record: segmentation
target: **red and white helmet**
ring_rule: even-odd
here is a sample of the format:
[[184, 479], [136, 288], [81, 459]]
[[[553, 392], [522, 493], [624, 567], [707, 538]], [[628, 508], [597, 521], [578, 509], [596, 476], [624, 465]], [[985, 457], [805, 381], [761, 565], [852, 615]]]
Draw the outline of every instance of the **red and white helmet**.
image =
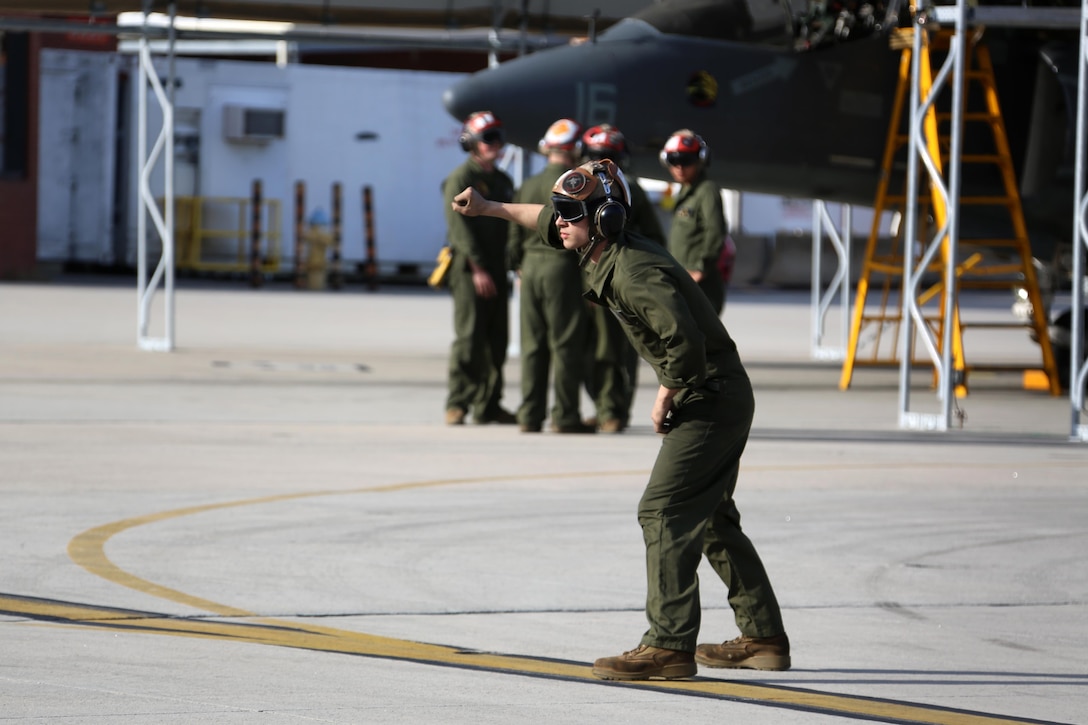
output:
[[575, 120], [564, 118], [552, 123], [543, 138], [538, 143], [538, 151], [545, 155], [554, 150], [562, 150], [569, 151], [577, 157], [581, 151], [581, 127]]
[[609, 124], [602, 124], [589, 128], [582, 137], [583, 156], [590, 160], [611, 159], [621, 166], [626, 164], [628, 157], [628, 147], [624, 135], [617, 129]]
[[660, 153], [659, 157], [663, 166], [684, 166], [697, 163], [703, 166], [709, 165], [710, 155], [709, 149], [702, 137], [687, 129], [682, 129], [673, 133], [666, 142]]
[[479, 142], [501, 145], [505, 143], [505, 135], [502, 122], [490, 111], [479, 111], [471, 114], [464, 122], [459, 139], [461, 147], [466, 151], [472, 151]]

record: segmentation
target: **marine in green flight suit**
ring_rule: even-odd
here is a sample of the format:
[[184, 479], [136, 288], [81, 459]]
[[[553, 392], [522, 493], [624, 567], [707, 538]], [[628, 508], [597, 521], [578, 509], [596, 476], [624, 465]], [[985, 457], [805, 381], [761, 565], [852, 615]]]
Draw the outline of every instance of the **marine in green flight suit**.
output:
[[466, 412], [471, 412], [475, 423], [515, 423], [514, 415], [502, 408], [503, 374], [509, 335], [509, 321], [506, 247], [510, 225], [502, 219], [465, 217], [450, 210], [452, 198], [461, 190], [471, 187], [492, 198], [511, 200], [515, 191], [512, 179], [495, 165], [504, 142], [501, 122], [489, 112], [477, 112], [466, 120], [461, 137], [462, 144], [470, 156], [447, 177], [443, 185], [444, 206], [447, 220], [447, 240], [454, 252], [448, 279], [454, 310], [454, 337], [449, 358], [446, 422], [452, 425], [463, 423]]
[[[640, 359], [638, 353], [627, 339], [622, 327], [614, 315], [599, 305], [593, 305], [596, 337], [595, 357], [593, 369], [594, 399], [597, 406], [598, 420], [604, 432], [614, 428], [608, 421], [618, 421], [620, 431], [629, 425], [638, 380], [637, 373]], [[632, 200], [631, 217], [627, 227], [664, 247], [665, 238], [653, 204], [635, 179], [629, 182]]]
[[[458, 213], [490, 215], [533, 226], [552, 243], [576, 250], [584, 261], [587, 298], [605, 305], [620, 319], [631, 342], [656, 372], [660, 386], [650, 417], [656, 431], [665, 435], [638, 509], [646, 551], [647, 579], [646, 613], [650, 626], [637, 649], [595, 661], [592, 674], [603, 679], [639, 680], [652, 678], [679, 679], [696, 674], [696, 662], [712, 667], [739, 667], [779, 670], [790, 668], [789, 645], [778, 603], [760, 556], [740, 525], [740, 517], [733, 495], [754, 412], [752, 388], [736, 347], [718, 315], [687, 270], [659, 245], [623, 230], [627, 215], [618, 213], [629, 203], [625, 193], [617, 190], [622, 174], [613, 164], [590, 162], [562, 176], [555, 186], [552, 207], [495, 203], [467, 190], [454, 199]], [[723, 643], [695, 645], [701, 621], [697, 568], [704, 554], [724, 584], [741, 636]]]
[[[628, 340], [619, 322], [605, 307], [590, 303], [590, 344], [587, 348], [587, 361], [586, 390], [595, 403], [598, 424], [602, 433], [619, 433], [628, 427], [637, 384], [637, 375], [640, 358]], [[583, 157], [587, 160], [611, 159], [622, 169], [626, 166], [629, 154], [626, 138], [619, 129], [608, 123], [589, 128], [582, 137]], [[643, 235], [665, 246], [666, 240], [655, 207], [636, 179], [628, 174], [626, 178], [631, 196], [631, 209], [626, 229]]]
[[[520, 273], [519, 305], [522, 402], [516, 415], [522, 432], [539, 432], [548, 413], [549, 376], [554, 395], [550, 413], [552, 430], [561, 433], [594, 433], [596, 428], [584, 424], [580, 412], [580, 393], [583, 376], [582, 364], [587, 332], [588, 312], [580, 298], [582, 282], [576, 253], [550, 246], [533, 230], [517, 225], [510, 225], [509, 254], [512, 267]], [[548, 163], [541, 172], [525, 180], [515, 194], [514, 202], [546, 203], [556, 179], [575, 165], [575, 155], [581, 131], [577, 123], [568, 119], [560, 119], [551, 125], [537, 148], [548, 156]]]
[[687, 129], [672, 134], [661, 153], [662, 161], [674, 180], [682, 185], [677, 196], [668, 237], [668, 250], [695, 280], [719, 315], [724, 307], [725, 285], [719, 266], [727, 231], [720, 187], [707, 176], [706, 168], [709, 161], [709, 151], [703, 139]]

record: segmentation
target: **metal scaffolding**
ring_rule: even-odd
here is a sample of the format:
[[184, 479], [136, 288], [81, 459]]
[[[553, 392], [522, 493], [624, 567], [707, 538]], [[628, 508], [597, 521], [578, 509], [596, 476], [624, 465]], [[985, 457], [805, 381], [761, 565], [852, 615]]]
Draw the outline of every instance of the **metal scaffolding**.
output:
[[[925, 245], [916, 265], [911, 254], [904, 252], [902, 307], [902, 322], [900, 328], [900, 366], [898, 408], [898, 419], [900, 428], [947, 430], [951, 424], [955, 382], [952, 373], [953, 318], [958, 306], [955, 266], [959, 236], [959, 178], [961, 166], [964, 56], [966, 48], [966, 2], [958, 0], [954, 34], [951, 40], [948, 57], [934, 79], [926, 98], [921, 97], [922, 64], [928, 17], [924, 10], [917, 15], [911, 56], [910, 119], [904, 244], [909, 248], [917, 237], [919, 163], [929, 173], [931, 194], [942, 199], [947, 211], [945, 223]], [[910, 411], [910, 374], [913, 361], [914, 326], [935, 369], [937, 394], [942, 406], [940, 416]], [[942, 86], [947, 82], [950, 72], [954, 78], [952, 105], [951, 146], [947, 172], [947, 185], [939, 167], [939, 153], [935, 158], [928, 145], [937, 131], [934, 127], [928, 135], [923, 126]], [[943, 324], [940, 329], [941, 339], [939, 345], [925, 319], [918, 298], [922, 277], [936, 256], [945, 254]]]
[[[965, 0], [959, 0], [955, 6], [932, 7], [920, 6], [912, 39], [911, 63], [909, 145], [906, 193], [900, 336], [899, 425], [904, 428], [945, 431], [951, 426], [956, 395], [966, 392], [958, 298], [961, 274], [967, 271], [971, 263], [956, 264], [962, 241], [960, 234], [961, 179], [965, 110], [965, 80], [968, 76], [969, 28], [974, 25], [994, 24], [1027, 27], [1054, 27], [1069, 23], [1067, 17], [1054, 16], [1052, 12], [1036, 15], [1029, 9], [1010, 14], [1006, 8], [970, 8]], [[1060, 392], [1045, 319], [1021, 218], [1013, 214], [1013, 225], [1026, 289], [1036, 292], [1032, 300], [1033, 326], [1042, 351], [1043, 367], [1054, 395]], [[940, 413], [935, 415], [911, 410], [910, 377], [916, 339], [933, 365]], [[934, 331], [922, 310], [922, 279], [926, 271], [935, 267], [942, 270], [941, 324]], [[940, 89], [951, 83], [952, 98], [947, 167], [942, 168], [933, 104]], [[935, 24], [953, 28], [946, 59], [935, 76], [928, 66], [927, 40], [933, 35], [927, 26]], [[931, 237], [919, 240], [919, 177], [925, 172], [939, 230]], [[1006, 178], [1006, 185], [1013, 184], [1008, 201], [1019, 199], [1013, 182]], [[983, 70], [989, 69], [988, 55], [981, 55]], [[1074, 299], [1074, 314], [1080, 311], [1081, 301]], [[994, 138], [1004, 143], [1003, 128]], [[1080, 277], [1075, 275], [1075, 288], [1080, 285]], [[916, 256], [912, 244], [921, 245]]]
[[[172, 1], [169, 6], [170, 27], [168, 48], [169, 68], [166, 91], [154, 65], [147, 33], [142, 34], [139, 42], [138, 109], [138, 152], [140, 168], [138, 185], [137, 258], [138, 307], [137, 342], [140, 349], [156, 351], [173, 351], [175, 344], [174, 274], [175, 267], [174, 238], [174, 53], [176, 6]], [[163, 120], [162, 127], [149, 151], [148, 104], [148, 90], [149, 84], [162, 111]], [[161, 285], [164, 292], [163, 316], [164, 320], [162, 337], [154, 337], [149, 333], [153, 300]], [[152, 273], [148, 277], [148, 216], [160, 240], [160, 256]], [[164, 194], [161, 210], [151, 190], [151, 177], [161, 160], [164, 177]], [[144, 0], [145, 29], [151, 13], [152, 0]]]
[[1088, 116], [1085, 105], [1088, 100], [1088, 22], [1088, 0], [1083, 0], [1081, 10], [1079, 48], [1075, 183], [1074, 197], [1075, 203], [1072, 285], [1072, 313], [1069, 394], [1071, 409], [1071, 439], [1088, 443], [1088, 426], [1080, 421], [1085, 404], [1085, 390], [1088, 367], [1083, 359], [1084, 347], [1085, 258], [1088, 245], [1088, 231], [1086, 217], [1088, 210], [1088, 193], [1085, 188], [1086, 139]]
[[[824, 201], [817, 200], [813, 204], [813, 240], [811, 294], [812, 335], [811, 340], [811, 357], [816, 360], [841, 361], [845, 358], [851, 316], [850, 303], [850, 265], [852, 226], [852, 207], [846, 204], [841, 206], [841, 223], [837, 229]], [[840, 323], [839, 343], [836, 347], [824, 343], [824, 330], [828, 311], [837, 293], [839, 297]], [[835, 272], [826, 289], [821, 290], [822, 280], [822, 244], [825, 231], [835, 253], [838, 264]]]

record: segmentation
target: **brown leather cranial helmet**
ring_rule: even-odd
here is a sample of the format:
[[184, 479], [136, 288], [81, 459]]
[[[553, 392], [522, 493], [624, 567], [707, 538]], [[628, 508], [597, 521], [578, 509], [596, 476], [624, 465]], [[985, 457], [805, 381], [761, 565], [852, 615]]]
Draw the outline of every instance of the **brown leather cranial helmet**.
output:
[[573, 223], [589, 217], [591, 236], [610, 239], [619, 235], [625, 226], [630, 208], [630, 191], [622, 172], [611, 159], [604, 159], [597, 161], [590, 161], [561, 175], [552, 188], [552, 205], [558, 215], [566, 221]]

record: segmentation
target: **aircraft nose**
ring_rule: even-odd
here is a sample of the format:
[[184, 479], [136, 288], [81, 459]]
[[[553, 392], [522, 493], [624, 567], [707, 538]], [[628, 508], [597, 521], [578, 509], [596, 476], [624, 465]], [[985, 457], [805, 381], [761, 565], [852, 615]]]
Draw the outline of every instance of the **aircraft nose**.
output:
[[476, 111], [490, 109], [488, 102], [492, 96], [487, 92], [486, 83], [482, 83], [477, 75], [473, 75], [451, 86], [444, 92], [442, 100], [444, 106], [449, 114], [459, 121], [463, 120]]
[[533, 146], [551, 123], [561, 117], [580, 118], [584, 113], [584, 89], [596, 81], [607, 81], [613, 95], [615, 91], [612, 64], [607, 54], [600, 50], [574, 46], [567, 46], [536, 53], [506, 62], [496, 67], [478, 72], [456, 83], [444, 92], [443, 103], [448, 112], [459, 121], [479, 110], [491, 110], [503, 121], [509, 141], [516, 144]]

